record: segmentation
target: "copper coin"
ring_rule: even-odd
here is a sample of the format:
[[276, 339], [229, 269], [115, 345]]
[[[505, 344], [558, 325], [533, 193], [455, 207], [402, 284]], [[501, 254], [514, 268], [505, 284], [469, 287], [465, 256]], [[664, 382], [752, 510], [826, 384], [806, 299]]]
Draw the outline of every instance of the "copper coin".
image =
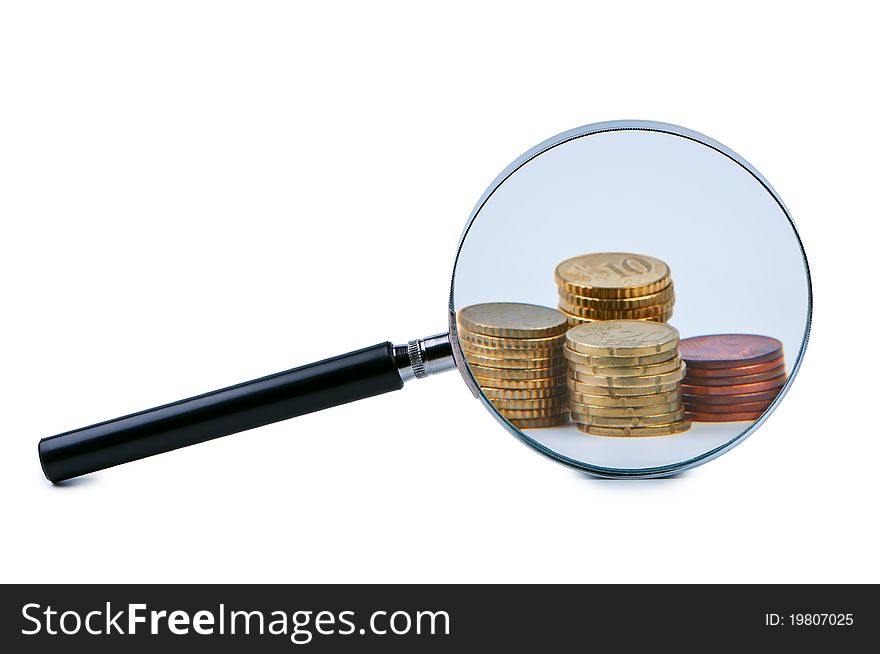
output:
[[715, 386], [684, 384], [680, 385], [684, 394], [693, 395], [702, 395], [706, 394], [711, 395], [738, 395], [771, 390], [782, 387], [785, 383], [787, 379], [787, 375], [783, 374], [775, 378], [759, 382], [721, 386]]
[[720, 405], [772, 401], [779, 393], [779, 389], [774, 389], [770, 391], [756, 392], [737, 395], [682, 395], [682, 401], [686, 404], [713, 404]]
[[686, 417], [692, 421], [697, 422], [725, 422], [748, 421], [754, 421], [761, 417], [763, 412], [718, 413], [705, 413], [687, 412]]
[[689, 411], [700, 413], [746, 413], [763, 412], [771, 405], [772, 400], [760, 402], [746, 402], [734, 404], [725, 404], [689, 403], [684, 403], [685, 408]]
[[702, 378], [706, 377], [719, 378], [751, 375], [766, 372], [785, 365], [784, 357], [781, 357], [762, 363], [744, 366], [732, 366], [728, 368], [701, 368], [689, 367], [688, 372], [688, 377], [697, 377]]
[[770, 380], [785, 374], [785, 365], [764, 372], [731, 377], [695, 377], [689, 374], [685, 376], [683, 383], [692, 385], [715, 386], [728, 386], [745, 384]]
[[778, 340], [767, 336], [743, 334], [718, 334], [687, 338], [679, 341], [679, 353], [689, 366], [695, 368], [725, 368], [758, 364], [781, 357], [783, 349], [782, 343]]

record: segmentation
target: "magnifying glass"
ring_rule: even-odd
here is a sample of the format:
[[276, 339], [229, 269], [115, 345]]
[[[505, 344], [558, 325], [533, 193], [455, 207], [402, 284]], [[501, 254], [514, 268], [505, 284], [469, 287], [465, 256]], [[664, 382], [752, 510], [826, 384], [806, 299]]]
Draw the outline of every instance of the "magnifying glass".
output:
[[560, 134], [529, 150], [506, 168], [480, 197], [466, 224], [453, 263], [448, 332], [398, 345], [386, 343], [40, 440], [39, 457], [47, 479], [56, 482], [197, 443], [402, 388], [406, 382], [457, 368], [472, 392], [510, 433], [533, 449], [564, 465], [604, 478], [650, 478], [678, 473], [717, 457], [747, 438], [782, 400], [800, 366], [809, 336], [812, 296], [808, 264], [797, 230], [781, 199], [765, 179], [740, 156], [714, 140], [682, 127], [647, 121], [617, 121], [589, 125]]

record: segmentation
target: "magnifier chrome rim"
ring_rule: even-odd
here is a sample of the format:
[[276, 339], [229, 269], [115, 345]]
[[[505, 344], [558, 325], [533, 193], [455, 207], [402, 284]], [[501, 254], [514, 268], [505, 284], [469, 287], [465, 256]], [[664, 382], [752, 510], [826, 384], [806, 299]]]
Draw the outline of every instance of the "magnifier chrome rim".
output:
[[[563, 132], [537, 145], [516, 159], [493, 181], [477, 202], [466, 223], [456, 251], [451, 282], [449, 304], [449, 333], [455, 363], [473, 393], [508, 431], [526, 445], [558, 463], [598, 478], [657, 478], [677, 474], [701, 465], [718, 457], [741, 443], [760, 427], [786, 395], [800, 369], [811, 331], [813, 304], [812, 284], [809, 265], [799, 232], [789, 211], [776, 191], [762, 175], [745, 159], [722, 144], [702, 134], [680, 126], [661, 122], [640, 120], [622, 120], [594, 123]], [[740, 166], [762, 185], [775, 201], [789, 222], [801, 253], [807, 281], [807, 317], [801, 344], [785, 385], [760, 418], [727, 443], [693, 458], [677, 463], [648, 468], [613, 468], [593, 465], [576, 460], [554, 451], [533, 439], [506, 420], [485, 397], [466, 362], [458, 337], [455, 316], [455, 285], [457, 268], [463, 245], [471, 227], [482, 209], [497, 189], [522, 167], [545, 152], [579, 138], [615, 131], [641, 131], [667, 134], [692, 141], [716, 151]]]

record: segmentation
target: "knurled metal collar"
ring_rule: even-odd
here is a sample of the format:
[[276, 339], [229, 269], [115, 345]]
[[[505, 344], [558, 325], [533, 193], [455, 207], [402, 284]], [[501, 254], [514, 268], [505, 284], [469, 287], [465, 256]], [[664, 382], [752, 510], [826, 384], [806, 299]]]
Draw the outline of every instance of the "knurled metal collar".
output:
[[420, 379], [429, 376], [425, 366], [419, 342], [418, 340], [412, 340], [408, 342], [407, 349], [408, 355], [412, 369], [416, 378]]

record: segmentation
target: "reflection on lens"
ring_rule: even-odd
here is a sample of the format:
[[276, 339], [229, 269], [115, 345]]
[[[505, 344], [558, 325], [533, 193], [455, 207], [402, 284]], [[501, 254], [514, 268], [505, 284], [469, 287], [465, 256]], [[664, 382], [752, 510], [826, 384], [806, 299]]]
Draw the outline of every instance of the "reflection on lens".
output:
[[722, 146], [688, 131], [647, 122], [583, 128], [582, 133], [562, 135], [526, 154], [498, 179], [477, 205], [463, 237], [453, 277], [452, 306], [456, 319], [454, 344], [484, 400], [525, 442], [566, 463], [597, 472], [666, 473], [687, 467], [729, 448], [774, 406], [789, 380], [783, 349], [803, 353], [810, 311], [809, 281], [800, 243], [782, 204], [756, 172]]

